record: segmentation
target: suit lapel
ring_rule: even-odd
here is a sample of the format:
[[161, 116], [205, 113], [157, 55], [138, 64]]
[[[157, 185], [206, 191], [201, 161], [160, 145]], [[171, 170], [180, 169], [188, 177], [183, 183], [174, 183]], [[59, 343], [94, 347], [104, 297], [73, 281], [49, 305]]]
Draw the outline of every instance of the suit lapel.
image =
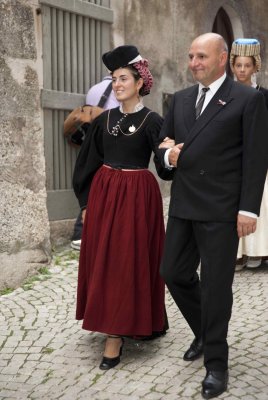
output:
[[[186, 150], [186, 149], [200, 133], [207, 124], [218, 114], [226, 107], [228, 107], [233, 98], [230, 97], [230, 90], [232, 86], [232, 82], [231, 78], [227, 77], [219, 89], [215, 94], [203, 112], [190, 128], [189, 134], [187, 136], [185, 140], [182, 153]], [[193, 113], [195, 110], [195, 102], [193, 108]], [[189, 124], [185, 126], [189, 127]], [[186, 112], [189, 113], [188, 109]], [[195, 100], [196, 103], [196, 97]]]
[[195, 106], [198, 93], [198, 85], [196, 85], [191, 88], [192, 89], [190, 93], [186, 95], [185, 96], [183, 100], [183, 106], [184, 122], [187, 128], [188, 132], [190, 132], [194, 125], [196, 121], [195, 116]]

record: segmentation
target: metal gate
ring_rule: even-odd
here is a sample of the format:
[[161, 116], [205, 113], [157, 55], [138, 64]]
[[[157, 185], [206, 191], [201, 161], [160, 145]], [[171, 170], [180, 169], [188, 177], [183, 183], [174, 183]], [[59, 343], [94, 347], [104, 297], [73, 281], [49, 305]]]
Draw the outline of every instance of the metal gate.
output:
[[113, 21], [113, 13], [110, 7], [110, 0], [39, 0], [41, 5], [43, 40], [43, 89], [41, 93], [41, 104], [44, 114], [44, 133], [46, 168], [47, 207], [50, 220], [59, 220], [78, 217], [78, 204], [72, 189], [72, 174], [77, 154], [77, 150], [69, 146], [63, 136], [63, 125], [64, 119], [69, 111], [85, 102], [85, 96], [90, 86], [101, 80], [105, 72], [101, 59], [101, 55], [110, 48], [110, 28]]

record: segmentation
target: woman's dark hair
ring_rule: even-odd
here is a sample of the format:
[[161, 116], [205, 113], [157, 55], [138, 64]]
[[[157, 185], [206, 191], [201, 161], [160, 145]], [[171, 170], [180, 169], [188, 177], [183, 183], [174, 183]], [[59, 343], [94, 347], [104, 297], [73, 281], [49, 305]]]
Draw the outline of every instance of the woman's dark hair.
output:
[[125, 68], [129, 70], [132, 74], [135, 80], [138, 81], [141, 77], [141, 76], [137, 69], [131, 65], [127, 65]]
[[[131, 65], [126, 66], [127, 69], [129, 69], [133, 76], [135, 80], [136, 81], [137, 81], [141, 78], [142, 78], [139, 72], [136, 68]], [[145, 85], [143, 83], [143, 85], [139, 91], [139, 95], [142, 96], [144, 96], [145, 95], [144, 88]]]

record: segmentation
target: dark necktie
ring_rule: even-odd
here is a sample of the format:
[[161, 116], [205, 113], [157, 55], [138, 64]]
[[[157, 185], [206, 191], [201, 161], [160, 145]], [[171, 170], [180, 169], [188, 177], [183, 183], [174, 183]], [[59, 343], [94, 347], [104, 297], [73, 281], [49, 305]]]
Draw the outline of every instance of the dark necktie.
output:
[[202, 92], [200, 97], [196, 105], [196, 119], [198, 119], [201, 113], [201, 112], [204, 102], [206, 94], [206, 93], [209, 89], [209, 86], [208, 88], [204, 87], [203, 89], [202, 87]]

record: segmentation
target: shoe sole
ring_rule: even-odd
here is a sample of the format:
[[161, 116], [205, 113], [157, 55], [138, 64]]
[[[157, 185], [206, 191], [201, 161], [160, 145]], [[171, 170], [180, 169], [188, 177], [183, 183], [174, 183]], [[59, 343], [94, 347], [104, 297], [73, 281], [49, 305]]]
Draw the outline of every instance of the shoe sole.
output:
[[246, 265], [246, 269], [247, 268], [251, 269], [258, 268], [262, 265], [260, 264], [256, 265]]
[[76, 246], [72, 244], [71, 243], [71, 247], [72, 249], [80, 251], [80, 246]]
[[209, 394], [207, 395], [201, 391], [201, 394], [203, 398], [207, 400], [213, 398], [217, 397], [226, 391], [227, 391], [227, 385], [226, 388], [221, 391], [216, 393], [212, 395], [213, 394], [209, 395]]

